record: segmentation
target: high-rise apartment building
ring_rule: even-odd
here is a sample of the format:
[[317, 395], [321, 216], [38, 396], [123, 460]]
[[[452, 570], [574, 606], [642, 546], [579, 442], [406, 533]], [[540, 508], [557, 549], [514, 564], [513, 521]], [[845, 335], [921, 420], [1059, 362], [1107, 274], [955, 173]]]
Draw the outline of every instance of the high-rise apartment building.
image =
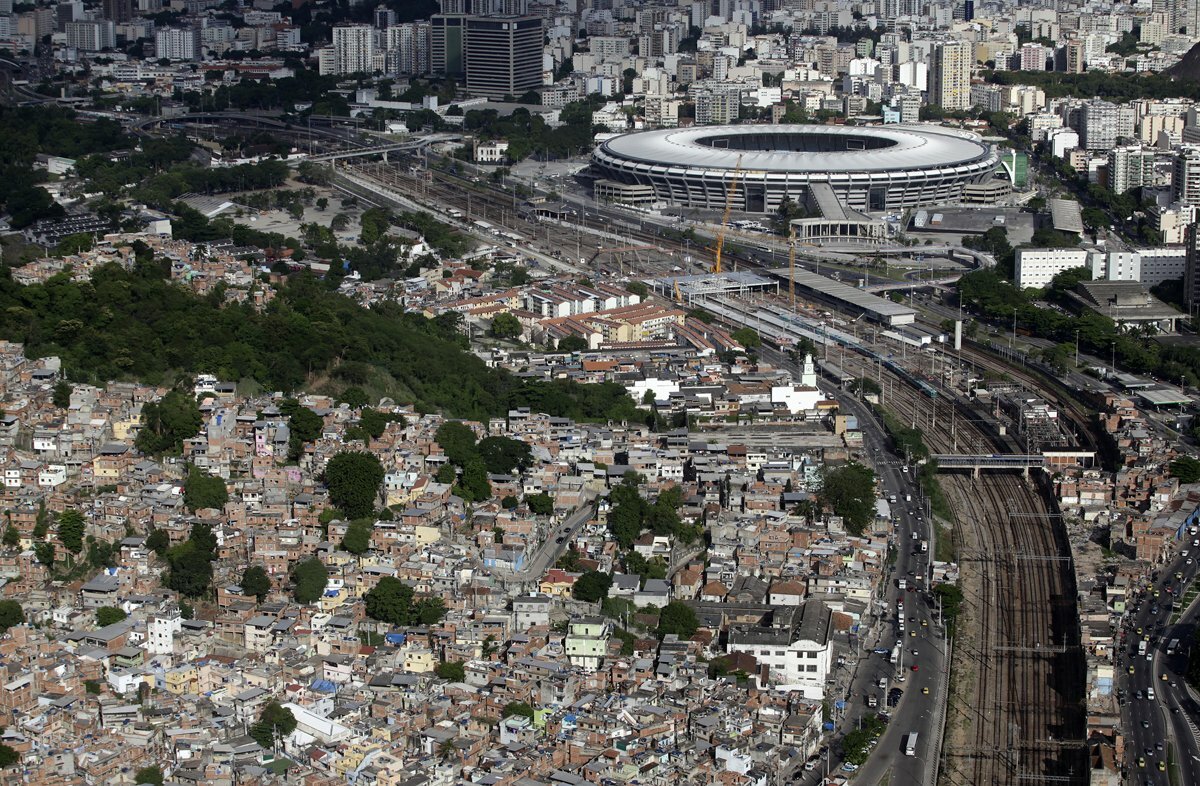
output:
[[970, 109], [970, 77], [973, 58], [972, 46], [965, 42], [944, 42], [937, 45], [933, 51], [932, 63], [929, 72], [928, 103], [950, 111]]
[[104, 17], [112, 21], [117, 24], [127, 23], [133, 19], [133, 4], [132, 0], [103, 0], [102, 8]]
[[1200, 224], [1192, 223], [1185, 231], [1185, 249], [1186, 253], [1184, 271], [1184, 298], [1189, 314], [1196, 314], [1200, 306], [1200, 232], [1198, 228]]
[[501, 98], [507, 95], [517, 97], [543, 84], [543, 18], [534, 16], [465, 17], [465, 62], [466, 88], [471, 94], [493, 98]]
[[374, 30], [370, 25], [340, 25], [333, 28], [333, 66], [336, 73], [340, 75], [369, 72], [373, 70], [374, 46]]
[[1154, 151], [1135, 145], [1114, 147], [1108, 151], [1108, 188], [1116, 193], [1121, 194], [1133, 189], [1152, 184], [1154, 180]]
[[198, 59], [202, 53], [200, 39], [200, 31], [195, 28], [161, 28], [155, 31], [155, 37], [156, 57], [175, 61], [189, 61]]
[[1172, 187], [1174, 200], [1190, 206], [1200, 206], [1200, 147], [1185, 145], [1176, 153], [1172, 176]]
[[[1108, 150], [1116, 146], [1118, 139], [1123, 136], [1132, 136], [1132, 127], [1133, 114], [1132, 109], [1106, 101], [1096, 99], [1084, 103], [1080, 109], [1078, 124], [1082, 147], [1087, 150]], [[1128, 124], [1129, 130], [1124, 129]]]
[[115, 32], [113, 23], [108, 20], [69, 21], [66, 29], [67, 45], [82, 51], [95, 52], [115, 47]]
[[415, 74], [420, 75], [428, 73], [431, 68], [431, 26], [429, 22], [422, 21], [402, 24], [389, 27], [386, 34], [387, 72], [393, 74]]

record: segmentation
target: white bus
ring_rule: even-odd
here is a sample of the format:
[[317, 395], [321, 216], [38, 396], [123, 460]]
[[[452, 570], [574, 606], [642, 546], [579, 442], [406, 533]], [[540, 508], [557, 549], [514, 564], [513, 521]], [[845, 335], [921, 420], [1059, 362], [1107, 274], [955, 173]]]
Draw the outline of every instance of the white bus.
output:
[[904, 740], [904, 755], [909, 756], [916, 756], [916, 747], [918, 739], [918, 733], [914, 731], [907, 734]]
[[901, 644], [897, 643], [892, 650], [890, 656], [890, 663], [894, 665], [898, 663], [900, 655], [900, 650]]

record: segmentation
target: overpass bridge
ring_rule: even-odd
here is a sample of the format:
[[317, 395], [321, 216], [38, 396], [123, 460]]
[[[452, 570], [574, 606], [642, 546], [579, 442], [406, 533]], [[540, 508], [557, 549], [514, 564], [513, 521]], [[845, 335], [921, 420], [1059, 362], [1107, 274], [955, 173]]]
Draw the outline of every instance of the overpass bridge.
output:
[[459, 134], [432, 134], [417, 139], [396, 143], [307, 156], [306, 160], [316, 162], [331, 162], [339, 160], [377, 155], [383, 155], [385, 162], [389, 152], [409, 152], [419, 150], [440, 142], [453, 141], [460, 141], [463, 137]]
[[1048, 450], [1041, 453], [1031, 454], [932, 454], [929, 459], [937, 462], [938, 471], [952, 471], [971, 470], [973, 476], [977, 477], [981, 471], [1018, 470], [1026, 474], [1033, 468], [1039, 468], [1049, 472], [1069, 466], [1089, 466], [1093, 462], [1095, 454], [1091, 451], [1067, 450]]

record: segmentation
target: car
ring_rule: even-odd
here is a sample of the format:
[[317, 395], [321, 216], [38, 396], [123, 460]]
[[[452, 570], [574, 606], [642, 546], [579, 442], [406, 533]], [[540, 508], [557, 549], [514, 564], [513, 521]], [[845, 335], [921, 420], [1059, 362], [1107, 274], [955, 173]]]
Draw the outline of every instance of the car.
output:
[[1180, 581], [1183, 577], [1182, 571], [1177, 571], [1175, 574], [1175, 579]]
[[1134, 674], [1135, 672], [1135, 667], [1132, 665], [1130, 665], [1127, 670], [1129, 674]]
[[1163, 750], [1163, 742], [1159, 741], [1155, 743], [1155, 748], [1158, 752]]
[[1137, 690], [1135, 695], [1136, 699], [1140, 700], [1144, 698], [1144, 694], [1142, 690]]
[[912, 637], [916, 637], [917, 634], [915, 630], [911, 630], [910, 632], [909, 630], [909, 636]]
[[1139, 627], [1136, 630], [1136, 634], [1140, 637], [1143, 633], [1143, 628]]
[[927, 695], [928, 695], [930, 691], [928, 687], [923, 687], [922, 690], [922, 694]]
[[849, 762], [847, 762], [842, 765], [841, 769], [846, 772], [855, 772], [859, 767]]
[[1166, 765], [1164, 761], [1159, 761], [1157, 765], [1157, 769], [1161, 772], [1166, 772]]
[[915, 648], [911, 650], [911, 654], [915, 657], [919, 656], [919, 651]]
[[1193, 563], [1193, 559], [1189, 556], [1186, 560], [1186, 564], [1188, 565], [1192, 565]]
[[913, 664], [911, 668], [911, 671], [915, 672], [919, 671], [919, 667], [917, 664]]
[[1142, 720], [1141, 724], [1143, 728], [1149, 728], [1150, 724], [1148, 720]]
[[559, 536], [561, 537], [556, 538], [555, 542], [556, 544], [560, 544], [564, 542], [566, 538]]
[[1173, 689], [1178, 687], [1178, 685], [1177, 681], [1173, 680], [1170, 681], [1170, 685]]
[[1160, 680], [1165, 682], [1169, 680], [1169, 676], [1165, 673], [1160, 676]]
[[816, 769], [817, 765], [817, 761], [809, 760], [803, 766], [804, 770], [809, 771]]
[[1140, 768], [1145, 768], [1146, 762], [1144, 757], [1139, 757], [1137, 761], [1137, 766]]
[[922, 619], [920, 624], [924, 627], [928, 627], [928, 620]]

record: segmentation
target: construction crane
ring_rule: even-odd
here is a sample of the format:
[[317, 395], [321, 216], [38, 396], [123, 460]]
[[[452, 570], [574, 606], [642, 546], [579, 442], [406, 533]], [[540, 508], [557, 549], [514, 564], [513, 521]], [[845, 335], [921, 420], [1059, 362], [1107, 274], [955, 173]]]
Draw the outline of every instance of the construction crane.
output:
[[674, 300], [678, 303], [683, 304], [683, 299], [680, 290], [678, 279], [673, 282], [673, 288]]
[[795, 285], [794, 275], [795, 269], [796, 235], [794, 226], [789, 225], [790, 232], [789, 237], [789, 292], [790, 298], [791, 310], [794, 314], [796, 310]]
[[738, 180], [741, 170], [742, 155], [739, 153], [733, 173], [732, 184], [727, 188], [725, 205], [717, 238], [714, 263], [712, 272], [719, 275], [722, 271], [722, 256], [724, 241], [734, 197], [736, 193]]

